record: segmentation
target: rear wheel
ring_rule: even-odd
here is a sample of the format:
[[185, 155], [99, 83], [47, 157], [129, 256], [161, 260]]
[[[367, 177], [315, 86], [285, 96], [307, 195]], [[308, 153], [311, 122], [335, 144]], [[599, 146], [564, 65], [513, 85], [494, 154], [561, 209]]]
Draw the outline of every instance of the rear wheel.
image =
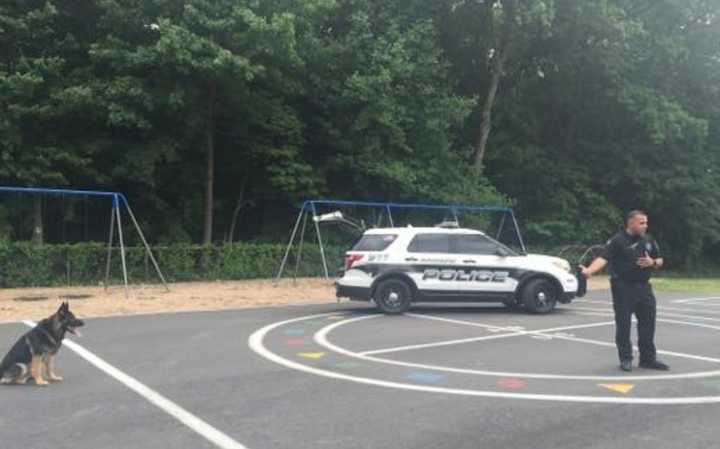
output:
[[412, 302], [412, 290], [407, 282], [397, 279], [388, 279], [380, 283], [375, 290], [374, 300], [378, 308], [383, 312], [387, 314], [398, 314], [403, 313], [408, 310]]
[[548, 281], [543, 279], [535, 279], [528, 282], [522, 292], [521, 299], [523, 305], [529, 312], [537, 314], [546, 314], [551, 312], [556, 306], [558, 299], [558, 292], [554, 285]]

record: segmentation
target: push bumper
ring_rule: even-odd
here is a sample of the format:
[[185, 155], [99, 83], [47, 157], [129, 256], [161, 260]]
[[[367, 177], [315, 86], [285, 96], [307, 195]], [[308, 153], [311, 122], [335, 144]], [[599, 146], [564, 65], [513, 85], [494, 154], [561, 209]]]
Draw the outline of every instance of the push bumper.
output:
[[587, 279], [583, 275], [580, 267], [578, 266], [575, 270], [575, 276], [577, 280], [578, 285], [576, 295], [578, 297], [582, 297], [586, 295], [587, 289]]

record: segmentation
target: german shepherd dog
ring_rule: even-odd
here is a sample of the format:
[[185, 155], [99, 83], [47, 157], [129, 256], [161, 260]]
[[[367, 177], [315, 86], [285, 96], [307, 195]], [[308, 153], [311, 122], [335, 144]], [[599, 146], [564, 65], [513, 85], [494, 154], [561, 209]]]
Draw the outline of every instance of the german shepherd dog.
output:
[[32, 329], [20, 337], [0, 363], [0, 384], [25, 384], [29, 378], [33, 378], [36, 385], [46, 385], [50, 382], [59, 382], [63, 379], [54, 372], [54, 359], [62, 344], [66, 331], [79, 336], [78, 328], [84, 325], [83, 321], [77, 318], [69, 309], [69, 305], [66, 301], [59, 308], [56, 313], [41, 321]]

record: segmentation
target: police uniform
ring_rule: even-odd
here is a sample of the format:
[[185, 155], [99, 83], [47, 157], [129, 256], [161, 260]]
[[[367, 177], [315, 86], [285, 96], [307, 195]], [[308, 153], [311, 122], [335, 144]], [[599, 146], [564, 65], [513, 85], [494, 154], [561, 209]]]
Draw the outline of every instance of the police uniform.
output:
[[637, 265], [637, 259], [648, 253], [651, 258], [656, 259], [661, 257], [658, 243], [648, 235], [641, 236], [631, 235], [624, 230], [619, 232], [608, 241], [601, 256], [609, 262], [610, 278], [616, 326], [616, 342], [620, 361], [631, 361], [633, 357], [632, 346], [630, 338], [632, 314], [636, 315], [638, 323], [638, 343], [641, 363], [654, 363], [656, 359], [656, 348], [654, 342], [656, 315], [656, 299], [649, 281], [653, 267], [643, 268]]

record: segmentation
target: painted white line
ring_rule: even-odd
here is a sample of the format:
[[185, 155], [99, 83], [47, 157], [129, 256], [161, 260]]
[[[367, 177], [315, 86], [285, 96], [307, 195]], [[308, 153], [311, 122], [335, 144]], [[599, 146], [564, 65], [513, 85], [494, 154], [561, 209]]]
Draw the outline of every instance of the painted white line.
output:
[[[656, 306], [658, 311], [684, 312], [697, 313], [701, 313], [707, 315], [720, 315], [720, 310], [707, 310], [707, 304], [698, 304], [697, 308], [682, 307], [664, 306], [659, 304]], [[600, 307], [609, 306], [609, 310], [612, 310], [612, 302], [608, 301], [594, 301], [585, 303], [589, 304], [594, 303]], [[562, 311], [566, 312], [570, 312], [573, 310], [580, 310], [580, 307], [572, 306]], [[581, 301], [573, 301], [577, 303]], [[720, 305], [716, 306], [720, 308]]]
[[[311, 374], [333, 379], [402, 390], [438, 393], [467, 396], [565, 402], [584, 403], [610, 403], [667, 405], [690, 404], [707, 404], [720, 403], [720, 396], [705, 396], [662, 398], [656, 397], [634, 398], [611, 396], [588, 396], [541, 394], [478, 390], [421, 385], [389, 381], [345, 374], [302, 364], [280, 356], [267, 349], [264, 344], [264, 339], [267, 334], [275, 329], [284, 325], [310, 319], [310, 317], [300, 317], [270, 324], [254, 332], [248, 339], [248, 346], [255, 352], [268, 360], [288, 368]], [[373, 318], [380, 315], [371, 315], [338, 322], [327, 327], [358, 320]]]
[[[714, 296], [710, 297], [704, 297], [684, 298], [661, 300], [662, 301], [668, 301], [679, 304], [684, 303], [689, 303], [706, 301], [720, 299], [720, 296]], [[573, 299], [572, 303], [587, 303], [608, 302], [612, 303], [612, 298], [593, 299], [587, 298], [582, 299]]]
[[558, 380], [583, 380], [606, 381], [653, 380], [681, 379], [711, 377], [720, 375], [720, 370], [705, 371], [689, 373], [642, 375], [627, 375], [623, 374], [610, 376], [576, 375], [518, 372], [509, 372], [471, 369], [460, 368], [401, 361], [360, 354], [341, 347], [329, 341], [327, 335], [339, 326], [377, 317], [378, 315], [360, 317], [338, 322], [323, 328], [314, 335], [314, 341], [329, 350], [345, 356], [373, 362], [412, 368], [464, 374], [498, 377], [513, 377]]
[[372, 355], [381, 354], [404, 351], [453, 345], [490, 340], [523, 335], [523, 333], [515, 332], [513, 333], [505, 333], [479, 337], [451, 340], [422, 344], [411, 345], [387, 348], [367, 351], [360, 352], [361, 355]]
[[716, 296], [712, 297], [705, 297], [691, 298], [687, 298], [672, 300], [672, 302], [677, 303], [683, 303], [698, 302], [711, 300], [720, 299], [720, 296]]
[[[659, 317], [661, 315], [663, 316], [688, 319], [702, 321], [720, 322], [720, 318], [715, 318], [696, 315], [692, 315], [670, 312], [665, 312], [661, 310], [657, 312]], [[575, 310], [586, 311], [605, 312], [609, 313], [613, 313], [611, 309], [588, 308], [580, 307], [576, 307]]]
[[[76, 343], [66, 339], [63, 344], [88, 362], [115, 379], [182, 423], [218, 447], [224, 449], [247, 449], [245, 446], [220, 431], [147, 386], [116, 368]], [[34, 327], [36, 323], [26, 320], [22, 322], [30, 327]]]
[[683, 312], [700, 313], [710, 315], [720, 315], [720, 311], [716, 310], [708, 310], [705, 304], [698, 304], [703, 307], [694, 308], [682, 307], [678, 307], [658, 306], [658, 310], [663, 311], [679, 312]]
[[[524, 334], [547, 336], [557, 339], [582, 343], [592, 344], [602, 346], [615, 348], [617, 346], [613, 343], [590, 339], [576, 337], [559, 334], [548, 334], [549, 330], [528, 331]], [[656, 353], [664, 355], [697, 360], [715, 363], [720, 363], [720, 359], [684, 353], [660, 350]], [[693, 323], [682, 321], [662, 319], [662, 321], [671, 323], [689, 325], [710, 328], [720, 330], [720, 327], [704, 325], [697, 323]], [[598, 323], [594, 325], [580, 325], [573, 327], [566, 327], [566, 329], [579, 329], [592, 327], [602, 325], [614, 324], [614, 321], [610, 322]], [[452, 320], [459, 324], [475, 326], [483, 326], [481, 323], [471, 322], [460, 320]], [[416, 318], [439, 319], [445, 321], [445, 319], [428, 315], [418, 314], [413, 314]], [[637, 347], [633, 348], [638, 351]]]
[[[561, 331], [594, 327], [605, 326], [614, 324], [613, 320], [608, 322], [585, 324], [535, 330], [527, 331], [518, 331], [479, 337], [453, 340], [449, 340], [431, 343], [395, 347], [359, 352], [363, 355], [372, 355], [436, 347], [483, 341], [526, 335], [550, 338], [554, 338], [554, 335], [548, 335], [549, 332], [557, 332]], [[465, 322], [460, 323], [465, 324], [470, 323], [475, 326], [482, 327], [494, 330], [507, 330], [512, 329], [493, 326], [488, 326], [477, 323]], [[413, 313], [412, 316], [417, 316]]]
[[[675, 324], [681, 324], [688, 325], [696, 327], [704, 328], [716, 330], [720, 330], [720, 326], [715, 326], [703, 323], [696, 323], [692, 322], [675, 320], [666, 318], [658, 317], [655, 321], [661, 322], [665, 322]], [[604, 317], [613, 315], [613, 312], [596, 311], [598, 312], [577, 312], [578, 315], [595, 316], [600, 316]], [[633, 320], [634, 323], [638, 321], [633, 317], [632, 322]]]
[[[656, 306], [658, 311], [663, 311], [700, 313], [708, 315], [720, 315], [720, 310], [707, 310], [708, 304], [698, 304], [698, 307], [694, 308], [682, 307], [678, 307], [658, 305]], [[610, 306], [610, 310], [612, 310], [612, 302], [604, 301], [593, 301], [596, 303], [602, 303], [603, 307], [606, 304]], [[579, 307], [570, 307], [572, 308], [564, 309], [564, 311], [569, 312], [575, 309], [579, 310]], [[720, 307], [720, 305], [712, 305], [715, 307]]]
[[698, 308], [694, 310], [703, 310], [708, 308], [712, 310], [713, 309], [715, 309], [720, 308], [720, 304], [714, 303], [702, 303], [691, 302], [687, 303], [683, 303], [689, 306], [697, 306]]

